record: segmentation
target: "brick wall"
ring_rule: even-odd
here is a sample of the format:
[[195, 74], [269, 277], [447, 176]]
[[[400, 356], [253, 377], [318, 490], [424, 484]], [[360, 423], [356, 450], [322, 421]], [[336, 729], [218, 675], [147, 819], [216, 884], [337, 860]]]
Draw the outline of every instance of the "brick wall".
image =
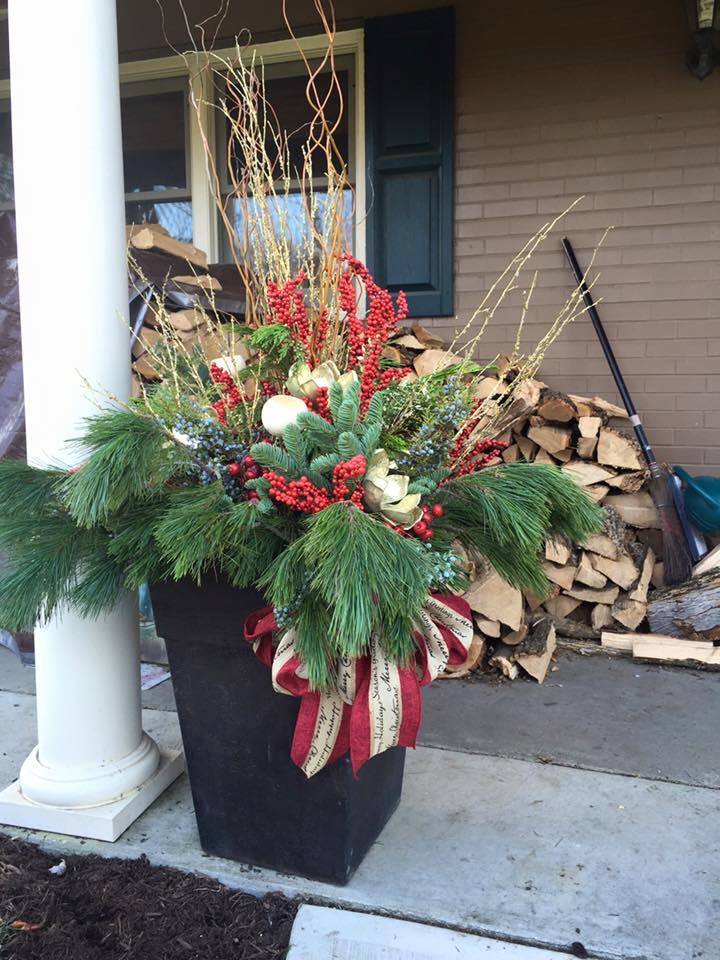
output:
[[[581, 263], [586, 261], [608, 225], [613, 228], [596, 260], [601, 276], [594, 292], [604, 300], [599, 309], [631, 390], [659, 456], [706, 473], [720, 473], [720, 71], [700, 84], [683, 66], [687, 35], [681, 4], [671, 0], [525, 0], [509, 5], [502, 0], [458, 4], [456, 210], [456, 310], [463, 323], [494, 277], [531, 234], [580, 195], [585, 196], [560, 228], [572, 238]], [[588, 320], [583, 318], [567, 329], [547, 356], [542, 376], [554, 386], [572, 392], [615, 396], [614, 386]], [[528, 332], [538, 335], [570, 292], [569, 274], [559, 249], [560, 231], [533, 260], [540, 274]], [[518, 301], [500, 311], [483, 341], [485, 357], [512, 345], [518, 313]], [[454, 322], [439, 318], [433, 325], [449, 331]]]

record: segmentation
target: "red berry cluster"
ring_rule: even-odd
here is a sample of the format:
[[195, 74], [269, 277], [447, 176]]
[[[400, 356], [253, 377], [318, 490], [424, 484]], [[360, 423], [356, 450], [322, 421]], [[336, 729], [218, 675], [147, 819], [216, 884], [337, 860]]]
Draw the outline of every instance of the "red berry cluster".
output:
[[260, 384], [262, 396], [267, 399], [271, 397], [276, 395], [278, 391], [276, 389], [270, 382], [266, 381], [261, 381], [261, 384]]
[[[345, 254], [341, 259], [347, 266], [339, 281], [339, 298], [341, 309], [345, 312], [348, 342], [348, 371], [360, 365], [360, 409], [364, 413], [372, 397], [379, 389], [380, 369], [379, 364], [381, 351], [401, 322], [406, 319], [408, 311], [406, 299], [401, 290], [398, 294], [395, 307], [391, 295], [376, 284], [368, 270], [357, 258]], [[359, 280], [365, 288], [368, 302], [364, 324], [357, 315], [358, 299], [354, 279]]]
[[464, 455], [462, 461], [453, 472], [453, 477], [458, 477], [481, 470], [502, 453], [508, 446], [508, 442], [494, 439], [480, 439], [469, 452]]
[[209, 373], [211, 379], [218, 387], [222, 397], [210, 405], [215, 412], [218, 419], [223, 426], [227, 426], [227, 410], [232, 409], [245, 400], [250, 399], [245, 395], [241, 394], [233, 377], [226, 371], [214, 363], [211, 363]]
[[[227, 470], [228, 474], [234, 478], [239, 478], [243, 481], [252, 480], [256, 479], [260, 477], [260, 469], [250, 455], [246, 455], [240, 462], [233, 462], [228, 465]], [[257, 502], [260, 498], [255, 490], [249, 490], [247, 493], [247, 499], [252, 502]]]
[[332, 496], [325, 490], [314, 485], [305, 475], [298, 480], [288, 480], [273, 471], [267, 471], [263, 474], [269, 482], [269, 497], [293, 510], [309, 514], [317, 513], [333, 503], [348, 500], [360, 509], [363, 509], [363, 490], [356, 482], [351, 487], [347, 482], [360, 479], [365, 474], [366, 462], [364, 455], [358, 455], [349, 460], [338, 464], [334, 467], [332, 479], [333, 489]]
[[364, 475], [366, 468], [366, 460], [363, 454], [358, 454], [349, 460], [336, 465], [333, 469], [333, 502], [338, 502], [349, 498], [358, 508], [363, 509], [363, 491], [361, 486], [354, 484], [352, 491], [348, 484], [347, 480], [359, 480]]
[[443, 508], [438, 502], [430, 507], [426, 505], [422, 505], [423, 517], [415, 523], [411, 529], [411, 533], [424, 542], [428, 542], [433, 537], [432, 520], [443, 516]]
[[264, 475], [270, 483], [269, 496], [277, 502], [284, 505], [293, 510], [309, 514], [315, 514], [330, 505], [330, 498], [326, 491], [315, 486], [307, 477], [303, 476], [298, 480], [288, 480], [273, 471], [266, 471]]
[[431, 540], [433, 536], [432, 523], [433, 519], [440, 518], [443, 514], [443, 507], [438, 503], [431, 506], [422, 505], [422, 516], [408, 531], [399, 526], [386, 522], [386, 526], [390, 527], [401, 536], [406, 537], [416, 537], [424, 542]]
[[305, 402], [308, 409], [316, 413], [330, 423], [331, 419], [328, 396], [329, 391], [327, 387], [319, 387], [314, 398], [305, 398]]
[[413, 372], [410, 367], [392, 367], [384, 370], [380, 375], [377, 386], [378, 391], [385, 389], [390, 383], [403, 380], [409, 373]]
[[305, 271], [300, 271], [297, 276], [288, 281], [280, 287], [272, 280], [268, 281], [267, 288], [267, 296], [272, 321], [286, 326], [290, 331], [295, 342], [300, 344], [303, 349], [306, 362], [311, 363], [310, 347], [311, 337], [306, 308], [301, 287], [302, 282], [306, 279]]

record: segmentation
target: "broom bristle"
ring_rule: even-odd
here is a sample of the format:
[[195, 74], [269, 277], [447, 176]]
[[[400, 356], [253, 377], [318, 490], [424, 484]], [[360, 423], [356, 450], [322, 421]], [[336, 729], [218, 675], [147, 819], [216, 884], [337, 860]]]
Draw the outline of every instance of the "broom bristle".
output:
[[651, 469], [651, 478], [650, 491], [658, 511], [663, 541], [663, 578], [666, 585], [671, 586], [686, 582], [692, 576], [692, 558], [681, 526], [667, 479], [659, 469], [657, 473]]

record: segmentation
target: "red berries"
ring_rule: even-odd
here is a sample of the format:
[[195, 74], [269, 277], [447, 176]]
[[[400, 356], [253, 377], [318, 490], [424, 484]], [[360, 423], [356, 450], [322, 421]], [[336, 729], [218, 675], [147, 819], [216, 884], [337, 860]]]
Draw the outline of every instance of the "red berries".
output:
[[259, 478], [260, 474], [260, 470], [255, 464], [246, 468], [245, 475], [246, 480], [251, 480]]
[[365, 456], [359, 454], [347, 461], [339, 463], [334, 467], [332, 479], [333, 488], [332, 497], [326, 490], [317, 487], [304, 476], [297, 480], [289, 480], [272, 471], [266, 471], [264, 475], [270, 484], [268, 495], [275, 501], [299, 512], [314, 514], [334, 503], [348, 500], [360, 509], [363, 509], [363, 489], [357, 482], [350, 488], [348, 481], [358, 481], [364, 475], [366, 468]]
[[227, 470], [230, 476], [235, 477], [239, 476], [241, 472], [241, 468], [240, 464], [236, 463], [232, 463], [228, 465]]
[[440, 518], [443, 514], [443, 508], [439, 503], [432, 506], [424, 505], [421, 507], [423, 516], [413, 526], [410, 532], [423, 542], [428, 542], [433, 536], [433, 531], [431, 527], [433, 518]]

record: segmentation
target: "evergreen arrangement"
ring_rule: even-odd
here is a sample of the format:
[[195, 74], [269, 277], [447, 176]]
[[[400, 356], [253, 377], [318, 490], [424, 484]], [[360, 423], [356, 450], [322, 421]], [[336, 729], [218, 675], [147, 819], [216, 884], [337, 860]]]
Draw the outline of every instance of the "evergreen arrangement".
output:
[[[290, 172], [286, 138], [277, 130], [269, 160], [266, 106], [259, 77], [239, 60], [220, 65], [227, 97], [219, 102], [243, 166], [232, 166], [235, 199], [244, 204], [243, 237], [230, 232], [233, 253], [246, 289], [246, 317], [242, 325], [206, 315], [205, 350], [187, 352], [160, 300], [150, 305], [164, 337], [147, 352], [161, 379], [144, 384], [141, 397], [109, 406], [87, 422], [77, 441], [79, 467], [46, 469], [11, 461], [0, 462], [0, 549], [8, 559], [0, 587], [0, 627], [20, 631], [55, 616], [67, 604], [89, 618], [114, 607], [120, 591], [159, 581], [220, 575], [236, 587], [259, 587], [272, 609], [272, 644], [291, 641], [311, 694], [339, 696], [340, 714], [348, 704], [348, 665], [358, 664], [357, 682], [383, 663], [407, 696], [407, 672], [417, 668], [426, 683], [452, 653], [452, 622], [462, 635], [473, 626], [456, 611], [468, 563], [490, 563], [508, 582], [541, 597], [549, 590], [540, 562], [546, 537], [559, 535], [579, 543], [601, 526], [601, 511], [571, 479], [554, 466], [502, 462], [503, 440], [516, 391], [536, 372], [544, 350], [579, 307], [575, 293], [545, 338], [522, 360], [516, 343], [511, 375], [500, 374], [492, 398], [478, 390], [477, 335], [422, 377], [405, 366], [393, 345], [409, 313], [402, 292], [393, 298], [343, 246], [347, 182], [321, 105], [315, 113], [303, 171]], [[513, 260], [471, 321], [483, 331], [541, 238], [540, 234]], [[294, 226], [292, 245], [282, 203], [296, 182], [306, 183], [303, 231]], [[310, 172], [313, 152], [327, 161], [322, 208]], [[389, 746], [381, 737], [362, 756]]]

